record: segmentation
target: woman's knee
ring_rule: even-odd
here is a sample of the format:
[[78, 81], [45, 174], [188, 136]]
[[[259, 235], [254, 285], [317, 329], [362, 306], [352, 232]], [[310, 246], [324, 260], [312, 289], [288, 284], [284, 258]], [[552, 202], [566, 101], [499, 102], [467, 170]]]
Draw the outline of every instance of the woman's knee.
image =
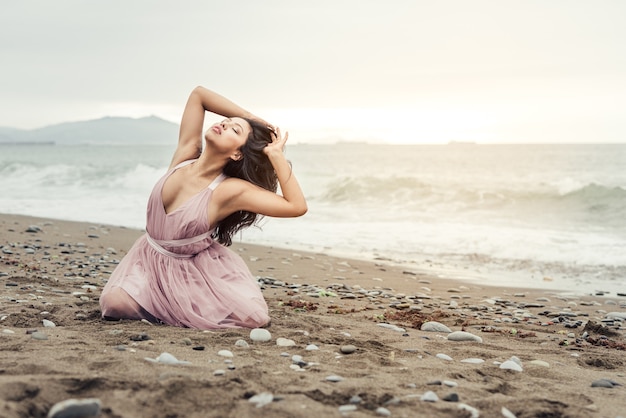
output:
[[125, 291], [122, 288], [116, 287], [111, 289], [106, 293], [101, 295], [100, 302], [102, 317], [114, 319], [137, 319], [141, 318], [141, 308], [137, 302]]

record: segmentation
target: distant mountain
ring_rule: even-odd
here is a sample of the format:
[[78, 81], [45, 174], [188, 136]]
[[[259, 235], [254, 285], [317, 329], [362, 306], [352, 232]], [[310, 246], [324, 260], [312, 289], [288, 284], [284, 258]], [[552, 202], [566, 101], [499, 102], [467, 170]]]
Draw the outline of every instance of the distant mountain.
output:
[[141, 118], [115, 117], [105, 117], [100, 119], [76, 122], [70, 122], [52, 125], [32, 130], [23, 130], [11, 128], [0, 127], [0, 143], [53, 143], [61, 145], [96, 144], [174, 144], [178, 138], [179, 125], [154, 116]]

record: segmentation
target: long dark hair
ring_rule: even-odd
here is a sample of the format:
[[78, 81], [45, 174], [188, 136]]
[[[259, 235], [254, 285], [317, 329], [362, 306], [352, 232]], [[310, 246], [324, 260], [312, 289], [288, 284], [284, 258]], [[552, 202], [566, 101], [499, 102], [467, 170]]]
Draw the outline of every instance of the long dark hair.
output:
[[[276, 192], [278, 181], [274, 168], [263, 150], [273, 140], [271, 128], [255, 120], [245, 119], [251, 125], [251, 131], [245, 143], [240, 149], [243, 157], [238, 160], [229, 160], [223, 170], [224, 174], [230, 177], [236, 177], [248, 181], [269, 191]], [[259, 215], [255, 213], [246, 211], [236, 211], [219, 222], [213, 235], [214, 239], [229, 247], [232, 243], [232, 236], [238, 231], [255, 223]]]

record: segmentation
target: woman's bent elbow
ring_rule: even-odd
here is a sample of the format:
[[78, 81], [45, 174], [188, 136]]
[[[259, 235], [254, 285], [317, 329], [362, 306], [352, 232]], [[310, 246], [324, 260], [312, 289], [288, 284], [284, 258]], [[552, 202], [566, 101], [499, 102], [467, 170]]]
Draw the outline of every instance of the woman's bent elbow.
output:
[[308, 210], [308, 206], [305, 204], [303, 204], [303, 205], [296, 208], [295, 210], [294, 217], [298, 217], [302, 216], [306, 214]]

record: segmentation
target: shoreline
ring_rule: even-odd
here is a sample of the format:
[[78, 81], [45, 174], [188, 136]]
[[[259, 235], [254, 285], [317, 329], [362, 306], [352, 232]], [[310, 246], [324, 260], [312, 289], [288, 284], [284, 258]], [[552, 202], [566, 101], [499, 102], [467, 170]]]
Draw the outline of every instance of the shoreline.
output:
[[[318, 254], [334, 258], [356, 260], [363, 262], [373, 262], [387, 265], [392, 268], [410, 270], [416, 274], [432, 276], [438, 279], [460, 283], [488, 287], [551, 292], [565, 296], [604, 296], [622, 298], [626, 293], [626, 283], [622, 284], [618, 283], [609, 285], [605, 282], [601, 285], [592, 285], [588, 283], [574, 283], [561, 277], [555, 271], [549, 272], [554, 274], [544, 274], [538, 266], [534, 272], [523, 269], [514, 270], [501, 266], [491, 264], [491, 269], [487, 266], [488, 260], [478, 260], [470, 266], [464, 261], [437, 260], [435, 254], [422, 260], [395, 259], [388, 254], [384, 254], [377, 251], [368, 252], [366, 255], [358, 254], [353, 251], [343, 251], [332, 248], [323, 248], [315, 249], [310, 245], [304, 245], [291, 248], [286, 244], [282, 245], [261, 240], [249, 239], [238, 240], [233, 238], [233, 247], [242, 246], [251, 246], [261, 248], [268, 247], [287, 252], [291, 251], [310, 254]], [[7, 217], [15, 217], [19, 219], [46, 222], [63, 222], [71, 224], [84, 224], [97, 227], [135, 231], [138, 238], [146, 229], [135, 227], [96, 222], [79, 221], [48, 217], [7, 213], [0, 213], [0, 219]], [[525, 262], [522, 260], [507, 260], [514, 264]], [[589, 266], [600, 270], [607, 266]], [[543, 277], [539, 280], [533, 277], [536, 274]], [[506, 284], [499, 283], [506, 280]], [[561, 276], [568, 274], [562, 272]]]
[[[98, 398], [103, 418], [132, 416], [239, 417], [273, 416], [278, 417], [340, 416], [445, 417], [470, 416], [475, 409], [482, 416], [503, 416], [502, 407], [515, 416], [620, 417], [626, 407], [626, 326], [623, 319], [608, 320], [610, 312], [626, 316], [626, 298], [591, 295], [570, 296], [554, 290], [498, 286], [438, 277], [431, 271], [419, 271], [379, 260], [364, 260], [237, 242], [230, 248], [240, 255], [259, 279], [270, 310], [272, 340], [266, 343], [252, 342], [249, 329], [206, 331], [148, 324], [140, 321], [102, 321], [97, 300], [106, 279], [142, 231], [129, 228], [0, 213], [0, 348], [3, 352], [0, 380], [0, 415], [8, 417], [44, 417], [55, 403], [68, 399]], [[465, 331], [472, 340], [456, 342], [444, 328], [434, 331], [422, 330], [423, 323], [437, 323], [454, 332]], [[171, 365], [148, 362], [166, 351], [189, 365]], [[273, 400], [260, 406], [250, 400], [266, 392]], [[501, 367], [512, 360], [521, 364], [520, 371]]]

